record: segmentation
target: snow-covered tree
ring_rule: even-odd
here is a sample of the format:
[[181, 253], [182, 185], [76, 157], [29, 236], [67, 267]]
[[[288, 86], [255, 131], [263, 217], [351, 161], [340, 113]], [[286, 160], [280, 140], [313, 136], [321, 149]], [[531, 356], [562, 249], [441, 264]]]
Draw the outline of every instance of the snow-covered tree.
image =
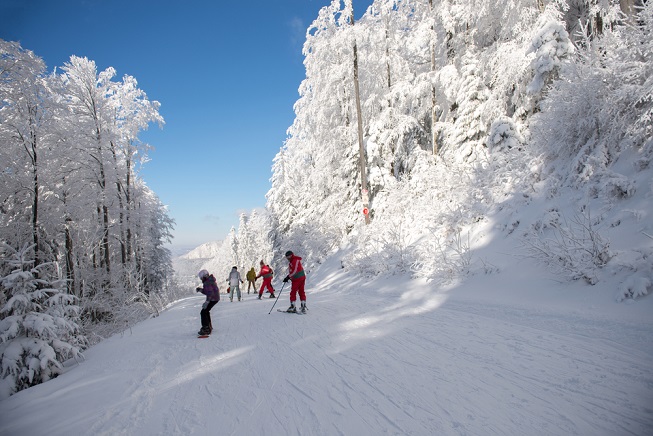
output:
[[[53, 180], [47, 180], [52, 167], [46, 164], [52, 159], [51, 125], [53, 121], [53, 101], [49, 88], [43, 61], [28, 50], [23, 49], [19, 44], [0, 40], [0, 136], [3, 167], [2, 210], [0, 222], [12, 229], [12, 233], [5, 236], [11, 243], [19, 244], [29, 239], [35, 247], [35, 264], [52, 259], [56, 256], [46, 237], [54, 237], [48, 230], [48, 220], [43, 215], [45, 197]], [[12, 207], [13, 199], [17, 197], [23, 198], [21, 202], [25, 207]]]
[[[93, 342], [100, 324], [106, 324], [104, 331], [109, 333], [159, 309], [175, 294], [170, 253], [163, 245], [171, 238], [172, 222], [165, 207], [139, 176], [139, 168], [147, 159], [148, 146], [139, 141], [138, 134], [152, 122], [162, 124], [158, 102], [150, 101], [131, 75], [115, 82], [113, 68], [98, 73], [94, 61], [73, 56], [60, 72], [47, 75], [42, 60], [16, 43], [0, 40], [0, 156], [3, 166], [0, 176], [0, 240], [12, 247], [32, 246], [30, 268], [36, 272], [42, 263], [65, 279], [56, 287], [70, 298], [77, 297], [78, 312], [70, 314]], [[3, 291], [4, 302], [9, 299]]]
[[236, 236], [238, 242], [239, 258], [239, 265], [245, 270], [249, 270], [251, 267], [258, 268], [260, 260], [264, 259], [270, 263], [274, 258], [273, 227], [270, 218], [266, 210], [253, 210], [250, 215], [241, 214], [240, 220]]
[[528, 89], [529, 93], [533, 94], [537, 94], [541, 92], [547, 83], [549, 84], [556, 79], [562, 62], [565, 58], [570, 56], [574, 51], [573, 45], [569, 38], [569, 35], [562, 24], [545, 18], [540, 29], [533, 39], [531, 51], [535, 54], [532, 63], [533, 75], [533, 79]]
[[53, 263], [34, 264], [34, 245], [24, 245], [18, 250], [4, 243], [0, 248], [2, 263], [0, 267], [0, 284], [3, 294], [3, 303], [0, 312], [0, 367], [2, 378], [0, 384], [1, 396], [4, 397], [57, 376], [61, 372], [63, 362], [71, 358], [80, 357], [80, 349], [86, 345], [86, 339], [81, 333], [76, 321], [79, 311], [75, 297], [66, 293], [64, 282], [57, 274], [58, 270]]
[[[276, 240], [281, 246], [296, 245], [310, 253], [323, 253], [349, 239], [359, 248], [349, 255], [345, 264], [361, 266], [368, 272], [411, 270], [420, 277], [451, 277], [466, 270], [471, 265], [464, 227], [483, 220], [496, 201], [527, 201], [537, 182], [549, 178], [537, 187], [554, 190], [564, 176], [591, 195], [626, 199], [636, 186], [611, 168], [623, 149], [640, 146], [638, 165], [646, 169], [651, 157], [650, 6], [643, 4], [636, 19], [623, 19], [624, 6], [601, 0], [512, 0], [500, 3], [483, 0], [376, 0], [354, 26], [345, 26], [345, 8], [337, 0], [323, 10], [308, 31], [304, 54], [307, 74], [295, 107], [296, 117], [286, 142], [273, 164], [273, 186], [268, 195], [268, 208], [278, 228]], [[347, 85], [347, 56], [353, 39], [357, 44], [360, 67], [360, 89], [364, 118], [364, 138], [374, 219], [369, 227], [360, 226], [362, 216], [357, 215], [356, 154], [352, 132], [352, 91]]]
[[[651, 15], [652, 6], [647, 4], [640, 14], [641, 25], [627, 24], [605, 32], [602, 38], [587, 42], [587, 48], [580, 53], [577, 60], [562, 72], [561, 80], [554, 83], [547, 98], [543, 103], [543, 111], [534, 118], [534, 140], [540, 144], [549, 144], [545, 148], [549, 163], [557, 169], [562, 177], [568, 177], [572, 183], [583, 184], [593, 191], [599, 186], [604, 187], [602, 177], [610, 173], [609, 168], [625, 150], [634, 148], [642, 151], [640, 167], [645, 168], [650, 161], [653, 114], [653, 44], [650, 37]], [[619, 196], [628, 195], [627, 183], [621, 187], [611, 193]]]
[[[352, 28], [348, 22], [350, 14], [346, 6], [335, 0], [329, 6], [322, 8], [318, 17], [309, 28], [304, 46], [306, 77], [299, 88], [300, 98], [295, 105], [296, 118], [289, 130], [289, 137], [275, 159], [272, 180], [273, 187], [268, 196], [268, 208], [280, 226], [279, 244], [295, 246], [298, 252], [312, 253], [316, 258], [322, 257], [333, 248], [352, 224], [360, 208], [360, 172], [358, 168], [358, 149], [353, 81], [353, 39]], [[334, 225], [338, 221], [344, 225]]]

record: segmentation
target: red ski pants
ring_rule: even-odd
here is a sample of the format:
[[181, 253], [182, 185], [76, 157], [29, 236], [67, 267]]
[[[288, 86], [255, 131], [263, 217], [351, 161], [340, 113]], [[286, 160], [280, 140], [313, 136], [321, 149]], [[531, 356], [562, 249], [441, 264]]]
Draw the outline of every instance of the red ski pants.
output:
[[268, 292], [272, 293], [273, 295], [274, 291], [274, 290], [271, 284], [273, 277], [269, 277], [271, 278], [263, 278], [263, 282], [259, 291], [259, 296], [262, 296], [265, 288], [266, 289], [267, 287]]
[[297, 279], [291, 280], [291, 285], [290, 300], [293, 304], [296, 300], [297, 293], [299, 293], [300, 301], [306, 301], [306, 297], [304, 289], [305, 287], [306, 275]]

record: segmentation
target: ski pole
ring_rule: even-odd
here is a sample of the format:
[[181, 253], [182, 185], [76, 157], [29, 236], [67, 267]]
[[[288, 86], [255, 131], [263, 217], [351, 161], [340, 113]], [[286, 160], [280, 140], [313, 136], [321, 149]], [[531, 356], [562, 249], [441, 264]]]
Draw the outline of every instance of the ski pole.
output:
[[269, 314], [270, 314], [272, 310], [275, 306], [284, 288], [286, 283], [284, 282], [280, 291], [279, 292], [275, 301], [269, 312]]

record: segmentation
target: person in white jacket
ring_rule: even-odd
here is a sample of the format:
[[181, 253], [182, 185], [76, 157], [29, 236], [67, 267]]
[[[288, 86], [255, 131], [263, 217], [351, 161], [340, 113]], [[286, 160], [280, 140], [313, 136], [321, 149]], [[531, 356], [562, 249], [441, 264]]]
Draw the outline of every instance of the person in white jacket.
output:
[[238, 293], [237, 294], [238, 301], [241, 301], [241, 296], [240, 283], [244, 283], [239, 272], [238, 273], [237, 268], [238, 267], [234, 266], [231, 271], [227, 280], [229, 284], [230, 290], [230, 301], [233, 302], [234, 294]]

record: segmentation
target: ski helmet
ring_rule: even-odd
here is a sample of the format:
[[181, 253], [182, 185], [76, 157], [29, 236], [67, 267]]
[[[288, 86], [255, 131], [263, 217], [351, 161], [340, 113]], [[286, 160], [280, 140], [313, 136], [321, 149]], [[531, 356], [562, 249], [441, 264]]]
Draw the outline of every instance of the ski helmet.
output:
[[289, 257], [294, 255], [295, 254], [291, 251], [287, 251], [285, 254], [285, 257]]
[[207, 270], [204, 269], [198, 272], [198, 276], [201, 280], [202, 279], [209, 276], [209, 274]]

